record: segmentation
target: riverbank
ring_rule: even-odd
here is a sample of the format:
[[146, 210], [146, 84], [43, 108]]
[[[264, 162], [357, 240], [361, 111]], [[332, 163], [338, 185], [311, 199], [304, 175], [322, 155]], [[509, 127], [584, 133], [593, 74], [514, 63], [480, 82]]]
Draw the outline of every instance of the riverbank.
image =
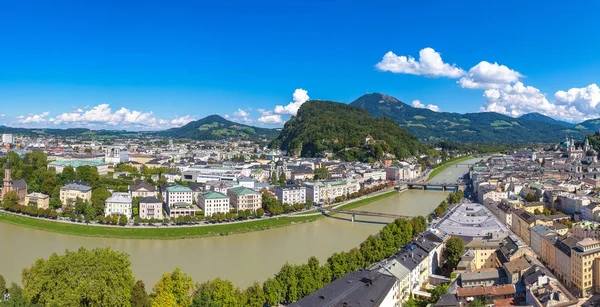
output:
[[[311, 222], [323, 217], [320, 213], [308, 211], [307, 214], [294, 216], [283, 216], [238, 222], [209, 225], [187, 226], [176, 226], [144, 227], [140, 226], [128, 227], [97, 225], [89, 225], [73, 223], [68, 223], [31, 217], [24, 215], [0, 212], [0, 222], [46, 231], [64, 234], [91, 237], [130, 239], [151, 239], [170, 240], [219, 236], [238, 234], [283, 227], [303, 223]], [[391, 196], [398, 192], [392, 191], [344, 204], [337, 208], [344, 209], [350, 209], [360, 207]]]
[[427, 181], [429, 181], [442, 172], [451, 166], [470, 159], [474, 157], [472, 155], [468, 155], [468, 156], [461, 157], [454, 159], [449, 160], [445, 162], [441, 165], [435, 168], [429, 175], [427, 179]]

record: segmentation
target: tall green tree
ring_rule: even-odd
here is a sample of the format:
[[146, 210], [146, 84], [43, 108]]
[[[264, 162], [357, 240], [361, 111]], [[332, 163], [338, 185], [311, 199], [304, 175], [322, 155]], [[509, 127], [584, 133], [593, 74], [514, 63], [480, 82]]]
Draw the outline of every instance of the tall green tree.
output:
[[194, 285], [191, 277], [182, 272], [180, 268], [176, 268], [172, 273], [163, 274], [161, 278], [153, 288], [152, 296], [152, 306], [174, 306], [189, 307], [193, 303], [190, 295]]
[[4, 196], [2, 200], [4, 204], [2, 204], [5, 209], [11, 210], [15, 210], [19, 200], [17, 193], [14, 191], [8, 191]]
[[94, 188], [98, 187], [100, 178], [97, 168], [92, 166], [84, 165], [85, 166], [80, 166], [76, 168], [76, 179], [85, 182], [89, 184]]
[[285, 186], [287, 182], [287, 180], [285, 172], [282, 172], [279, 178], [279, 185], [281, 186]]
[[103, 215], [105, 207], [105, 202], [111, 195], [111, 193], [104, 187], [99, 187], [92, 190], [91, 203], [92, 206], [96, 212], [96, 215]]
[[66, 166], [61, 173], [61, 176], [60, 176], [62, 184], [64, 184], [68, 182], [76, 180], [77, 177], [74, 168], [71, 166]]
[[267, 304], [271, 306], [276, 306], [283, 301], [284, 297], [283, 296], [283, 290], [282, 286], [279, 281], [275, 278], [268, 278], [263, 285], [263, 292], [264, 292]]
[[460, 258], [464, 252], [464, 241], [457, 237], [452, 237], [447, 241], [446, 246], [444, 252], [446, 258], [448, 270], [450, 271], [455, 268], [460, 260]]
[[0, 300], [4, 299], [3, 298], [2, 296], [3, 296], [7, 288], [6, 287], [6, 282], [5, 278], [1, 275], [0, 276]]
[[252, 307], [261, 307], [265, 304], [266, 299], [265, 295], [261, 286], [258, 282], [255, 282], [245, 290], [242, 295], [243, 300], [242, 305]]
[[81, 247], [78, 251], [66, 251], [64, 255], [52, 254], [48, 260], [38, 259], [31, 268], [23, 270], [22, 279], [24, 287], [22, 296], [31, 303], [52, 306], [130, 306], [132, 288], [135, 281], [130, 266], [129, 256], [124, 253], [112, 251], [108, 248], [88, 250]]
[[271, 174], [270, 181], [271, 185], [277, 185], [278, 183], [277, 173], [274, 170]]
[[132, 289], [131, 306], [134, 307], [150, 307], [151, 305], [150, 298], [146, 291], [145, 285], [143, 281], [142, 280], [138, 280], [134, 285]]
[[286, 262], [280, 270], [276, 277], [282, 287], [282, 293], [284, 298], [286, 302], [290, 303], [294, 302], [299, 299], [298, 290], [298, 282], [295, 270], [296, 268], [292, 265]]
[[241, 295], [239, 289], [236, 288], [231, 281], [219, 279], [219, 278], [201, 284], [197, 284], [192, 306], [197, 307], [227, 306], [235, 307], [244, 305], [240, 299]]

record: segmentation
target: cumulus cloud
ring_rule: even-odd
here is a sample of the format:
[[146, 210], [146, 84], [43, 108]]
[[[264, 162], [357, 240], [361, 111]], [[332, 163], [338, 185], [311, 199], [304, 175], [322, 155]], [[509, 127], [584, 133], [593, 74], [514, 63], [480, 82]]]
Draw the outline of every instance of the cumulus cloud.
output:
[[439, 112], [440, 110], [440, 108], [436, 105], [430, 104], [426, 105], [420, 102], [422, 101], [419, 100], [413, 100], [412, 102], [412, 106], [416, 108], [425, 108], [435, 112]]
[[515, 117], [528, 113], [537, 112], [555, 118], [561, 119], [572, 122], [577, 122], [596, 117], [598, 117], [598, 113], [585, 113], [575, 107], [577, 106], [567, 103], [563, 103], [556, 101], [550, 102], [544, 93], [532, 86], [525, 86], [522, 82], [518, 82], [513, 85], [508, 85], [499, 89], [489, 89], [484, 92], [484, 106], [479, 109], [483, 111], [495, 112]]
[[248, 111], [242, 109], [238, 109], [237, 111], [233, 113], [233, 120], [239, 122], [250, 123], [254, 121], [250, 118], [250, 109], [248, 109]]
[[600, 113], [600, 89], [597, 84], [592, 84], [588, 86], [583, 88], [572, 88], [566, 91], [557, 91], [554, 96], [558, 104], [563, 105], [576, 107], [575, 108], [579, 111], [585, 114], [594, 114], [596, 115]]
[[277, 105], [274, 110], [274, 113], [279, 114], [296, 115], [298, 110], [302, 104], [309, 100], [308, 92], [303, 89], [299, 88], [294, 91], [293, 96], [293, 101], [289, 103], [289, 104], [285, 106]]
[[399, 56], [390, 51], [385, 54], [380, 62], [376, 64], [376, 68], [381, 71], [387, 71], [395, 73], [400, 73], [416, 75], [423, 75], [429, 77], [441, 77], [458, 78], [465, 75], [465, 71], [453, 64], [452, 65], [443, 62], [441, 55], [432, 48], [427, 47], [419, 51], [419, 59], [417, 60], [411, 56]]
[[482, 61], [470, 69], [466, 76], [462, 77], [457, 83], [461, 85], [462, 88], [479, 89], [483, 89], [500, 88], [508, 84], [512, 84], [518, 82], [522, 75], [518, 72], [504, 65], [500, 65], [497, 63], [490, 63], [486, 61]]
[[278, 114], [274, 114], [273, 111], [269, 111], [262, 109], [258, 109], [258, 112], [262, 115], [258, 118], [258, 122], [262, 123], [263, 124], [282, 124], [283, 122], [282, 116]]
[[163, 128], [181, 126], [186, 124], [195, 119], [187, 115], [168, 120], [154, 117], [152, 112], [143, 112], [135, 110], [131, 110], [123, 107], [113, 112], [109, 104], [101, 104], [84, 110], [80, 108], [72, 112], [68, 112], [62, 113], [54, 117], [49, 118], [49, 113], [45, 112], [41, 114], [25, 116], [18, 116], [19, 122], [23, 124], [50, 123], [57, 125], [94, 126], [105, 126], [114, 127], [123, 126], [123, 128], [137, 127], [142, 128]]
[[26, 124], [44, 123], [48, 121], [47, 118], [49, 114], [49, 112], [44, 112], [40, 114], [31, 114], [28, 116], [19, 116], [18, 119], [19, 123]]

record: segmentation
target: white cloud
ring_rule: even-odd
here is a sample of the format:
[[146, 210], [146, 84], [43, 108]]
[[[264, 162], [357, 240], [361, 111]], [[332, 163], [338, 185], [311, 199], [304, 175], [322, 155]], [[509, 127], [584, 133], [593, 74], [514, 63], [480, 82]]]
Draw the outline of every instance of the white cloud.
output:
[[49, 114], [49, 112], [44, 112], [40, 114], [31, 114], [28, 116], [20, 116], [18, 117], [19, 121], [19, 123], [26, 124], [30, 124], [43, 123], [47, 122], [47, 118]]
[[250, 115], [249, 112], [247, 112], [241, 109], [238, 109], [237, 111], [233, 113], [234, 116], [239, 117], [248, 117]]
[[466, 76], [461, 78], [457, 83], [461, 85], [462, 88], [479, 89], [484, 89], [499, 88], [509, 84], [517, 83], [522, 76], [520, 73], [507, 67], [507, 66], [496, 63], [490, 63], [486, 61], [482, 61], [471, 68]]
[[101, 104], [85, 110], [79, 109], [72, 112], [68, 112], [62, 113], [52, 118], [48, 118], [49, 113], [45, 112], [37, 115], [19, 116], [19, 122], [23, 124], [31, 124], [48, 122], [57, 125], [69, 125], [93, 127], [96, 126], [108, 126], [114, 128], [118, 126], [124, 126], [119, 128], [129, 128], [133, 127], [144, 128], [165, 128], [185, 125], [194, 119], [188, 115], [174, 118], [170, 120], [157, 118], [153, 116], [153, 112], [143, 112], [135, 110], [130, 110], [123, 107], [114, 112], [112, 110], [108, 104]]
[[227, 113], [226, 115], [225, 113], [224, 118], [229, 119], [230, 117]]
[[248, 109], [248, 111], [242, 109], [238, 109], [237, 111], [233, 113], [233, 120], [239, 122], [248, 123], [252, 123], [253, 121], [250, 117], [250, 109]]
[[430, 104], [426, 105], [420, 102], [422, 101], [419, 100], [413, 100], [412, 102], [412, 106], [416, 108], [425, 108], [435, 112], [439, 112], [440, 110], [440, 108], [436, 105]]
[[285, 106], [277, 105], [274, 110], [274, 113], [279, 114], [296, 115], [298, 110], [302, 104], [309, 100], [308, 92], [303, 89], [299, 88], [294, 91], [293, 96], [293, 101], [289, 103], [289, 104]]
[[422, 75], [430, 77], [441, 77], [458, 78], [465, 75], [465, 71], [453, 64], [444, 63], [441, 57], [441, 55], [432, 48], [427, 47], [419, 51], [419, 59], [418, 61], [411, 56], [399, 56], [390, 51], [385, 54], [380, 62], [376, 64], [376, 68], [381, 71], [387, 71], [395, 73], [400, 73], [418, 75]]
[[258, 118], [258, 122], [262, 123], [263, 124], [282, 124], [283, 122], [282, 116], [278, 114], [274, 114], [273, 111], [269, 111], [262, 109], [258, 109], [258, 112], [262, 115]]
[[588, 86], [583, 88], [572, 88], [566, 91], [560, 91], [556, 92], [554, 96], [558, 104], [563, 105], [576, 107], [575, 108], [579, 111], [585, 114], [592, 114], [597, 115], [600, 111], [600, 89], [597, 84], [592, 84]]
[[567, 103], [551, 102], [547, 99], [546, 95], [536, 88], [532, 86], [525, 86], [521, 81], [513, 85], [508, 85], [499, 89], [489, 89], [484, 92], [483, 96], [486, 104], [479, 111], [495, 112], [515, 117], [528, 113], [537, 112], [554, 118], [561, 119], [572, 122], [579, 122], [591, 118], [598, 117], [598, 113], [584, 113], [579, 110], [573, 105]]

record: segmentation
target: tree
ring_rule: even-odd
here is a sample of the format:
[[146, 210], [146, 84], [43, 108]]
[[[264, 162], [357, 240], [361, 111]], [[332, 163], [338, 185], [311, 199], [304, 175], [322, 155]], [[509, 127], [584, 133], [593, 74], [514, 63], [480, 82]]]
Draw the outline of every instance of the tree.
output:
[[535, 202], [539, 200], [538, 197], [531, 193], [529, 193], [525, 196], [525, 200], [528, 202]]
[[444, 252], [446, 258], [449, 271], [453, 270], [457, 265], [461, 257], [464, 252], [464, 241], [457, 237], [453, 237], [448, 240]]
[[93, 187], [97, 187], [98, 184], [100, 179], [98, 171], [96, 167], [85, 165], [81, 166], [76, 167], [76, 179], [85, 182], [89, 184]]
[[469, 304], [469, 307], [485, 307], [486, 305], [482, 300], [478, 299], [474, 300]]
[[134, 285], [132, 290], [131, 305], [133, 307], [149, 307], [151, 306], [150, 299], [149, 295], [147, 294], [144, 282], [142, 280], [138, 280]]
[[68, 182], [76, 180], [76, 173], [72, 166], [68, 166], [64, 167], [60, 177], [63, 184]]
[[275, 171], [274, 170], [271, 174], [270, 181], [271, 185], [277, 185], [278, 183], [277, 175]]
[[543, 215], [547, 216], [551, 215], [551, 211], [545, 208], [544, 208], [542, 212]]
[[119, 218], [119, 225], [124, 226], [127, 224], [128, 220], [126, 216], [124, 215], [120, 215]]
[[31, 268], [23, 270], [22, 279], [24, 287], [22, 296], [31, 303], [52, 306], [78, 306], [82, 305], [93, 306], [130, 306], [131, 294], [135, 280], [130, 267], [131, 263], [127, 254], [113, 251], [108, 248], [88, 250], [81, 247], [78, 251], [66, 251], [64, 255], [52, 254], [48, 260], [38, 259]]
[[12, 190], [7, 192], [4, 196], [3, 201], [3, 207], [6, 209], [11, 210], [15, 210], [19, 200], [19, 198], [16, 192]]
[[285, 186], [287, 182], [286, 176], [285, 172], [282, 172], [279, 178], [279, 185], [281, 186]]
[[323, 179], [327, 179], [331, 178], [331, 174], [329, 170], [325, 167], [321, 167], [323, 168], [316, 168], [314, 172], [314, 179], [317, 180]]
[[194, 285], [191, 277], [182, 272], [180, 268], [176, 268], [172, 273], [163, 274], [161, 278], [153, 288], [152, 296], [152, 306], [176, 306], [187, 307], [191, 306], [192, 302], [190, 295], [190, 293]]
[[265, 295], [261, 286], [258, 282], [254, 282], [253, 285], [249, 286], [242, 294], [244, 301], [240, 303], [244, 306], [257, 307], [261, 307], [265, 304], [266, 299]]
[[298, 282], [294, 266], [286, 262], [280, 270], [276, 277], [279, 282], [281, 286], [282, 292], [282, 296], [286, 302], [290, 303], [294, 302], [299, 298], [298, 293]]
[[538, 210], [540, 209], [535, 209], [534, 212], [535, 215], [539, 215], [542, 214], [542, 211]]
[[283, 300], [282, 293], [282, 287], [278, 280], [274, 278], [268, 278], [263, 285], [263, 290], [266, 300], [267, 304], [271, 306], [277, 306]]
[[258, 208], [256, 211], [256, 215], [257, 217], [261, 217], [264, 216], [264, 212], [265, 213], [263, 208]]
[[103, 215], [104, 212], [106, 199], [108, 199], [111, 195], [111, 193], [104, 187], [99, 187], [92, 190], [91, 202], [94, 209], [96, 213], [96, 215]]
[[[13, 282], [9, 288], [8, 289], [9, 298], [8, 300], [4, 302], [0, 302], [0, 306], [22, 307], [29, 306], [36, 306], [29, 303], [23, 296], [23, 291], [20, 286]], [[1, 294], [4, 295], [4, 293]]]
[[6, 286], [6, 282], [4, 277], [1, 274], [0, 276], [0, 302], [3, 298], [3, 296], [6, 290], [7, 290]]
[[240, 291], [235, 287], [231, 281], [219, 279], [219, 278], [201, 284], [197, 284], [192, 306], [196, 307], [223, 306], [241, 306], [240, 297]]
[[447, 293], [448, 293], [448, 284], [438, 284], [431, 292], [431, 297], [430, 302], [432, 303], [436, 303], [439, 299], [442, 296]]

